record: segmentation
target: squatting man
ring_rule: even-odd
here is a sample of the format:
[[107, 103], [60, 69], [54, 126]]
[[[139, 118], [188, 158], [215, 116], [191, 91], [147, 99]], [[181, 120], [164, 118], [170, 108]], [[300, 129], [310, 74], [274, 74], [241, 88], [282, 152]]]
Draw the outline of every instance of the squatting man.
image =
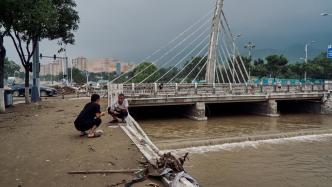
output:
[[[102, 122], [101, 117], [105, 115], [105, 112], [101, 112], [100, 109], [100, 96], [97, 94], [93, 94], [91, 97], [91, 101], [85, 105], [83, 109], [78, 116], [74, 122], [76, 129], [81, 132], [81, 136], [85, 136], [86, 135], [90, 138], [98, 137], [102, 135], [104, 131], [100, 130], [96, 130], [100, 125]], [[112, 122], [110, 123], [125, 122], [125, 119], [128, 115], [128, 102], [125, 98], [124, 94], [119, 94], [117, 101], [111, 104], [112, 105], [108, 108], [108, 112], [113, 118]]]
[[113, 120], [109, 122], [111, 123], [116, 123], [120, 122], [125, 123], [125, 119], [128, 115], [128, 102], [125, 98], [124, 93], [123, 95], [122, 93], [118, 95], [118, 100], [111, 104], [112, 105], [108, 108], [108, 112], [113, 118]]
[[[100, 96], [97, 94], [93, 94], [91, 97], [91, 101], [85, 105], [83, 109], [78, 116], [74, 122], [75, 126], [78, 131], [81, 131], [81, 136], [85, 136], [86, 135], [90, 138], [98, 137], [102, 135], [102, 130], [96, 131], [96, 130], [100, 125], [102, 121], [100, 117], [105, 115], [105, 112], [101, 112], [100, 109]], [[87, 131], [89, 132], [87, 134], [86, 130]]]

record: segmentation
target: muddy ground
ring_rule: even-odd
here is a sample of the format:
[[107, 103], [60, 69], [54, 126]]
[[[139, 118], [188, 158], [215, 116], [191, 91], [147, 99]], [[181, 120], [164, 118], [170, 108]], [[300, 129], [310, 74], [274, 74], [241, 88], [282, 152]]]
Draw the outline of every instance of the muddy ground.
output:
[[[107, 123], [111, 118], [105, 115], [101, 128], [105, 134], [101, 137], [92, 139], [85, 137], [79, 137], [79, 132], [74, 128], [73, 121], [84, 105], [89, 100], [85, 99], [55, 99], [53, 98], [37, 104], [19, 104], [12, 107], [8, 108], [5, 114], [0, 114], [0, 186], [30, 186], [34, 187], [39, 186], [80, 186], [92, 186], [96, 187], [100, 186], [104, 187], [111, 186], [124, 186], [124, 184], [114, 185], [124, 180], [129, 181], [134, 178], [132, 174], [98, 174], [88, 175], [84, 174], [74, 175], [67, 174], [68, 171], [79, 170], [98, 170], [135, 169], [140, 167], [138, 161], [142, 161], [142, 156], [138, 150], [120, 128], [110, 128]], [[156, 183], [161, 186], [160, 182], [154, 179], [149, 179], [143, 182], [135, 184], [134, 186], [148, 186], [149, 183]], [[106, 111], [106, 100], [103, 101], [102, 109]]]

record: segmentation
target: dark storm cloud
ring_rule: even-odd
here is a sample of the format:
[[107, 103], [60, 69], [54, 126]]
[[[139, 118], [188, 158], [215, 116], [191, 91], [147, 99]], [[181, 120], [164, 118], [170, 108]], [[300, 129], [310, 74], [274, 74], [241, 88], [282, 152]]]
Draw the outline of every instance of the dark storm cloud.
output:
[[[76, 45], [68, 47], [68, 55], [73, 58], [79, 56], [84, 56], [89, 58], [110, 57], [128, 61], [137, 61], [150, 54], [156, 49], [162, 46], [197, 20], [204, 15], [210, 10], [214, 9], [215, 0], [97, 0], [93, 1], [87, 0], [77, 0], [79, 14], [81, 18], [80, 28], [76, 35]], [[332, 11], [332, 0], [226, 0], [224, 9], [234, 32], [243, 34], [239, 41], [239, 46], [248, 41], [254, 41], [259, 48], [280, 48], [285, 47], [294, 43], [303, 43], [313, 40], [317, 40], [317, 46], [323, 47], [332, 42], [332, 16], [328, 17], [321, 17], [320, 13], [325, 10]], [[54, 54], [58, 48], [54, 42], [44, 41], [41, 44], [41, 52], [44, 54]], [[6, 42], [8, 49], [8, 56], [14, 59], [18, 59], [13, 47], [8, 38]]]

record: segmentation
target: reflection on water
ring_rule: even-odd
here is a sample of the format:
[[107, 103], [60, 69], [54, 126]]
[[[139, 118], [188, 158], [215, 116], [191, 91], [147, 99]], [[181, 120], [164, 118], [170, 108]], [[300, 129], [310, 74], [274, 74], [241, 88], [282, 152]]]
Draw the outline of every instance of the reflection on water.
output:
[[[206, 187], [229, 186], [306, 186], [332, 186], [332, 134], [328, 135], [318, 135], [319, 138], [307, 136], [299, 141], [283, 140], [275, 140], [258, 142], [245, 143], [237, 143], [238, 146], [226, 146], [217, 148], [211, 152], [197, 153], [197, 151], [191, 151], [190, 160], [186, 163], [185, 167], [188, 172], [198, 180], [201, 185]], [[221, 138], [245, 136], [251, 136], [265, 134], [286, 133], [304, 130], [325, 130], [332, 129], [332, 116], [328, 116], [309, 114], [284, 114], [280, 117], [276, 118], [272, 118], [256, 116], [232, 116], [212, 117], [207, 121], [199, 122], [181, 118], [177, 119], [149, 120], [141, 120], [139, 122], [147, 133], [156, 144], [181, 140]]]

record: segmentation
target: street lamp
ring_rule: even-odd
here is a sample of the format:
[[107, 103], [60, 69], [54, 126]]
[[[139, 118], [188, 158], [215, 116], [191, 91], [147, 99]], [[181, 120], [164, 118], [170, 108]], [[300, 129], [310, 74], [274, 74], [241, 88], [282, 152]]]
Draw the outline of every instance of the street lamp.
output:
[[233, 67], [234, 65], [233, 69], [232, 74], [233, 83], [235, 83], [235, 78], [234, 73], [235, 75], [235, 69], [236, 55], [236, 46], [235, 44], [236, 40], [242, 36], [241, 34], [237, 34], [237, 35], [233, 37], [233, 64], [234, 62]]
[[332, 14], [326, 11], [324, 12], [323, 12], [319, 15], [324, 16], [332, 16]]
[[[308, 58], [308, 47], [314, 43], [316, 42], [314, 41], [309, 42], [311, 43], [306, 43], [305, 46], [305, 64], [307, 64]], [[304, 77], [305, 83], [307, 78], [307, 73], [305, 69]]]
[[255, 48], [256, 47], [254, 43], [252, 42], [247, 42], [249, 43], [245, 45], [244, 48], [248, 49], [249, 53], [249, 57], [251, 60], [251, 50]]
[[84, 72], [86, 76], [86, 92], [88, 95], [88, 88], [89, 84], [88, 86], [89, 78], [89, 72], [85, 70], [84, 71]]

